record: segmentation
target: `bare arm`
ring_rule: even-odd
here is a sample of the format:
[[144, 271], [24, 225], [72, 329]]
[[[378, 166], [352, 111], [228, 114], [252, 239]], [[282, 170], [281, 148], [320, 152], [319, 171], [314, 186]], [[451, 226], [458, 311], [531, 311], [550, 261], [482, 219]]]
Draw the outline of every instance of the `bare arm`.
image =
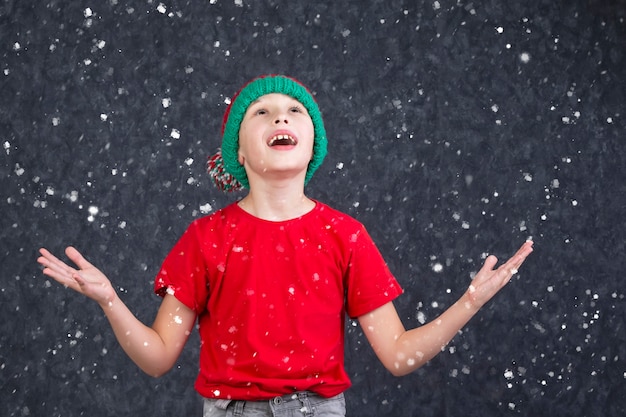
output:
[[423, 326], [406, 331], [393, 304], [390, 302], [358, 319], [370, 344], [385, 367], [393, 374], [399, 376], [410, 373], [430, 360], [446, 346], [463, 326], [477, 313], [482, 306], [507, 284], [513, 275], [532, 251], [532, 241], [522, 245], [518, 252], [505, 263], [494, 270], [497, 260], [494, 256], [489, 256], [467, 290], [460, 299], [437, 318]]
[[84, 258], [76, 249], [69, 247], [66, 251], [67, 256], [75, 263], [78, 269], [69, 266], [45, 249], [40, 250], [41, 255], [38, 259], [39, 263], [44, 266], [43, 273], [60, 283], [96, 301], [103, 310], [110, 323], [120, 345], [132, 360], [146, 373], [155, 377], [161, 376], [172, 368], [180, 354], [188, 338], [196, 318], [195, 313], [171, 295], [165, 295], [152, 327], [148, 327], [138, 320], [118, 296], [107, 277]]

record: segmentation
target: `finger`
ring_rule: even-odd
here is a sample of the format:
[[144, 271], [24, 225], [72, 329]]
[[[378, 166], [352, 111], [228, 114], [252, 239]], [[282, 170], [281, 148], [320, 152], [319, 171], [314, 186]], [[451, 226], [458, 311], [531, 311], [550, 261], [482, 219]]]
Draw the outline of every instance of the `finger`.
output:
[[75, 269], [69, 266], [64, 262], [59, 259], [44, 248], [40, 249], [41, 257], [39, 257], [37, 261], [43, 266], [48, 269], [52, 272], [68, 277], [70, 277], [73, 272], [75, 272]]
[[78, 284], [72, 276], [76, 271], [74, 268], [70, 267], [47, 250], [41, 247], [40, 252], [41, 256], [37, 260], [44, 268], [42, 271], [43, 274], [55, 280], [60, 284], [77, 291], [80, 291]]
[[508, 283], [514, 275], [518, 273], [519, 268], [528, 254], [529, 253], [523, 245], [514, 256], [508, 259], [506, 262], [496, 269], [495, 274], [496, 280], [499, 284], [502, 287]]
[[72, 275], [72, 278], [80, 288], [84, 288], [87, 284], [87, 281], [81, 276], [79, 272], [77, 272]]
[[71, 246], [66, 248], [66, 255], [82, 270], [89, 268], [93, 268], [93, 265], [87, 261], [79, 251]]
[[514, 275], [518, 270], [528, 256], [532, 253], [533, 249], [533, 241], [526, 241], [520, 248], [515, 255], [510, 258], [502, 267], [510, 270]]
[[45, 275], [53, 279], [63, 286], [70, 288], [74, 290], [79, 290], [79, 286], [73, 277], [71, 273], [64, 272], [60, 272], [54, 269], [47, 267], [45, 267], [42, 272]]
[[524, 258], [528, 256], [529, 254], [533, 252], [533, 247], [534, 243], [532, 240], [528, 240], [520, 247], [516, 254], [517, 255], [523, 256]]
[[482, 267], [480, 272], [489, 272], [493, 271], [494, 268], [498, 261], [497, 257], [493, 255], [489, 255], [486, 259]]
[[[533, 250], [533, 242], [529, 240], [524, 243], [518, 250], [508, 261], [498, 268], [498, 270], [505, 270], [507, 269], [514, 274], [517, 273], [518, 268], [519, 268], [525, 259]], [[488, 273], [493, 272], [498, 260], [494, 255], [490, 255], [485, 261], [479, 273], [483, 273], [483, 275]]]
[[498, 261], [497, 257], [493, 255], [489, 255], [485, 260], [482, 267], [478, 272], [473, 279], [474, 284], [476, 285], [480, 284], [489, 279], [492, 275], [494, 271], [494, 268]]

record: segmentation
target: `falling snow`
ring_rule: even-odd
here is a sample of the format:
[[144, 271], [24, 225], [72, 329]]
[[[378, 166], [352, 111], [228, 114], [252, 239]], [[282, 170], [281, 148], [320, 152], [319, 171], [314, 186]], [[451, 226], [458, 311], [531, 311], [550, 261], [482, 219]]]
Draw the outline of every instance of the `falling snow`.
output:
[[[338, 157], [320, 170], [317, 188], [333, 183], [333, 197], [355, 216], [371, 223], [386, 253], [392, 253], [394, 271], [411, 272], [400, 277], [414, 300], [423, 299], [409, 319], [420, 326], [438, 315], [478, 269], [490, 251], [505, 253], [511, 240], [533, 234], [542, 252], [528, 269], [543, 273], [531, 276], [525, 267], [510, 270], [515, 282], [474, 323], [487, 328], [494, 315], [506, 311], [512, 335], [520, 329], [529, 349], [521, 353], [508, 346], [489, 352], [472, 325], [446, 348], [447, 384], [462, 384], [484, 362], [500, 386], [499, 409], [524, 415], [528, 408], [515, 391], [523, 387], [536, 398], [563, 396], [591, 397], [609, 371], [614, 381], [626, 380], [623, 359], [606, 344], [600, 329], [618, 327], [624, 296], [610, 267], [619, 260], [609, 259], [591, 275], [583, 264], [610, 257], [610, 246], [620, 244], [602, 225], [603, 216], [612, 215], [613, 232], [620, 231], [619, 216], [605, 205], [600, 187], [611, 167], [603, 152], [610, 152], [611, 133], [624, 124], [619, 101], [600, 103], [596, 99], [610, 94], [598, 86], [611, 86], [622, 55], [602, 48], [596, 32], [609, 39], [615, 31], [609, 18], [585, 31], [569, 27], [586, 18], [564, 7], [562, 18], [568, 30], [563, 32], [532, 15], [504, 20], [487, 19], [472, 3], [452, 5], [435, 0], [429, 3], [437, 26], [419, 19], [411, 6], [350, 24], [339, 19], [329, 26], [331, 44], [320, 38], [298, 50], [298, 58], [321, 53], [333, 58], [332, 45], [338, 46], [347, 84], [337, 83], [337, 95], [346, 93], [358, 111], [344, 116], [356, 129], [343, 129], [343, 116], [328, 114]], [[126, 18], [139, 16], [140, 5], [122, 6], [114, 0], [76, 9], [79, 21], [54, 23], [57, 34], [47, 34], [43, 45], [32, 44], [36, 31], [26, 29], [5, 39], [7, 55], [34, 62], [34, 51], [42, 51], [51, 67], [40, 73], [53, 80], [60, 59], [71, 56], [71, 82], [53, 86], [64, 95], [79, 89], [91, 106], [87, 109], [70, 109], [68, 97], [44, 109], [49, 96], [32, 97], [33, 113], [27, 122], [10, 124], [2, 139], [6, 162], [5, 182], [12, 192], [2, 199], [10, 207], [6, 232], [35, 233], [39, 244], [56, 240], [45, 234], [49, 224], [68, 228], [68, 239], [81, 232], [96, 255], [124, 266], [131, 256], [140, 256], [128, 264], [148, 276], [157, 260], [113, 249], [117, 238], [139, 242], [152, 253], [174, 227], [160, 216], [176, 216], [178, 222], [211, 213], [224, 202], [203, 188], [208, 182], [201, 171], [206, 151], [218, 143], [208, 130], [216, 126], [214, 118], [231, 100], [192, 54], [145, 59], [162, 78], [156, 80], [104, 26], [108, 6]], [[95, 381], [126, 379], [122, 372], [105, 374], [105, 361], [87, 364], [82, 349], [94, 342], [96, 356], [112, 355], [84, 320], [96, 323], [97, 317], [68, 309], [74, 302], [69, 296], [53, 307], [72, 314], [59, 321], [62, 331], [44, 345], [40, 366], [26, 365], [16, 371], [8, 361], [0, 364], [11, 401], [18, 398], [17, 379], [44, 367], [65, 372], [51, 360], [70, 353], [72, 373], [93, 372]], [[297, 62], [280, 39], [293, 39], [294, 31], [289, 19], [251, 21], [244, 39], [231, 37], [226, 30], [241, 30], [253, 3], [236, 0], [225, 2], [240, 9], [236, 18], [217, 11], [219, 0], [208, 0], [212, 37], [200, 36], [202, 54], [218, 56], [234, 74], [233, 57], [240, 53], [242, 42], [265, 42], [264, 54], [283, 55], [284, 62]], [[388, 30], [395, 26], [426, 37], [423, 62], [438, 69], [435, 83], [431, 71], [390, 50], [367, 56], [387, 95], [358, 96], [350, 87], [356, 78], [349, 68], [365, 30]], [[466, 75], [475, 73], [477, 61], [485, 59], [495, 73], [475, 90], [480, 92], [481, 148], [471, 148], [478, 131], [455, 105], [468, 102], [455, 80], [445, 79], [445, 64], [436, 48]], [[184, 15], [175, 3], [149, 1], [145, 11], [161, 30]], [[584, 60], [573, 64], [577, 72], [554, 72], [563, 66], [561, 50], [594, 60], [591, 73], [583, 71]], [[158, 112], [147, 131], [132, 116], [134, 99]], [[32, 281], [22, 274], [7, 279], [22, 285], [52, 293], [57, 288], [51, 280]], [[317, 11], [300, 17], [304, 27], [325, 28], [331, 17]], [[8, 91], [24, 70], [7, 59], [1, 63]], [[8, 284], [1, 288], [11, 312], [23, 317], [27, 305], [11, 299]], [[202, 97], [201, 109], [216, 113], [198, 115], [178, 116], [183, 107]], [[473, 44], [472, 32], [478, 23], [487, 29], [489, 44]], [[43, 152], [29, 155], [20, 134], [38, 144]], [[406, 381], [389, 386], [382, 376], [380, 390], [385, 393], [406, 388]], [[131, 295], [130, 279], [145, 283], [149, 278], [133, 276], [117, 278]], [[23, 405], [11, 415], [36, 415], [35, 405]], [[368, 398], [368, 407], [392, 404], [391, 398]], [[384, 34], [375, 39], [398, 47], [401, 38]], [[142, 80], [125, 80], [115, 61], [128, 63], [122, 69]], [[418, 81], [405, 90], [385, 79]], [[186, 97], [170, 87], [179, 76], [183, 81]], [[459, 45], [467, 49], [467, 61], [454, 61]], [[574, 392], [579, 382], [582, 371], [588, 393]], [[411, 366], [424, 355], [418, 351], [413, 358], [397, 358]], [[499, 149], [500, 144], [516, 157], [513, 165]], [[31, 330], [33, 342], [41, 343], [42, 329]], [[320, 271], [309, 278], [317, 284], [328, 275]], [[32, 250], [26, 243], [11, 242], [23, 253]], [[447, 14], [460, 20], [449, 27], [443, 24]], [[577, 174], [594, 169], [586, 165], [600, 166], [587, 179]], [[584, 228], [586, 220], [600, 226], [591, 233]], [[165, 40], [158, 41], [164, 53], [173, 53]], [[358, 333], [358, 321], [349, 321], [349, 332]], [[502, 82], [508, 88], [506, 97], [496, 93]], [[382, 155], [394, 166], [376, 165]], [[513, 146], [507, 138], [525, 132]], [[51, 24], [39, 19], [41, 34]], [[197, 191], [196, 199], [187, 199], [187, 190]], [[70, 45], [68, 27], [78, 38]], [[244, 253], [244, 246], [234, 245], [233, 253]], [[289, 286], [286, 293], [294, 297], [297, 286]], [[150, 219], [152, 229], [146, 230], [143, 216]], [[101, 93], [111, 87], [111, 97], [102, 98]], [[610, 191], [619, 200], [619, 184]], [[428, 250], [429, 257], [419, 257], [420, 248]], [[171, 320], [180, 326], [183, 317], [176, 315]], [[30, 137], [29, 126], [42, 131]], [[599, 243], [591, 236], [596, 233], [606, 241]], [[133, 215], [136, 206], [142, 208], [142, 216]], [[569, 30], [586, 36], [570, 38]], [[526, 104], [523, 113], [517, 106], [524, 99]], [[436, 293], [421, 291], [430, 284]], [[314, 85], [325, 93], [325, 82]], [[374, 102], [376, 111], [363, 111]], [[71, 373], [59, 374], [71, 382]], [[18, 219], [22, 211], [29, 221]], [[582, 49], [590, 41], [590, 52]], [[471, 129], [449, 129], [447, 125]]]

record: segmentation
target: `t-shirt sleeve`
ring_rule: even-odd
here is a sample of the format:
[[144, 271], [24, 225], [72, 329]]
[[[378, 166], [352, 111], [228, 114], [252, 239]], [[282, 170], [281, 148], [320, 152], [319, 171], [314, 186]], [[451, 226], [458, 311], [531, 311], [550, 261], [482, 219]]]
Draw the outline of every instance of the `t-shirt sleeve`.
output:
[[382, 256], [366, 229], [362, 227], [360, 231], [351, 237], [352, 245], [351, 255], [346, 278], [347, 283], [346, 308], [348, 315], [352, 318], [357, 318], [377, 308], [398, 297], [403, 291], [401, 287], [389, 269]]
[[199, 314], [205, 309], [209, 290], [208, 286], [207, 271], [202, 253], [201, 241], [199, 238], [200, 230], [197, 222], [193, 222], [186, 230], [168, 254], [155, 278], [154, 289], [155, 293], [163, 297], [166, 293], [174, 295], [178, 300]]

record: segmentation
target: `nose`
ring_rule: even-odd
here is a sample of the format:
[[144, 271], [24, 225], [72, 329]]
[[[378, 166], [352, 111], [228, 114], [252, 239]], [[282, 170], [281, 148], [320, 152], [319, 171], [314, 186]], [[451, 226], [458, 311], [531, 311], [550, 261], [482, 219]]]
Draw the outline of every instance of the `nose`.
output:
[[277, 124], [283, 123], [285, 124], [289, 124], [288, 118], [285, 116], [280, 116], [276, 118], [274, 123]]
[[275, 117], [274, 122], [277, 125], [282, 123], [283, 124], [289, 124], [290, 115], [288, 109], [280, 108], [281, 109], [276, 109], [274, 116]]

